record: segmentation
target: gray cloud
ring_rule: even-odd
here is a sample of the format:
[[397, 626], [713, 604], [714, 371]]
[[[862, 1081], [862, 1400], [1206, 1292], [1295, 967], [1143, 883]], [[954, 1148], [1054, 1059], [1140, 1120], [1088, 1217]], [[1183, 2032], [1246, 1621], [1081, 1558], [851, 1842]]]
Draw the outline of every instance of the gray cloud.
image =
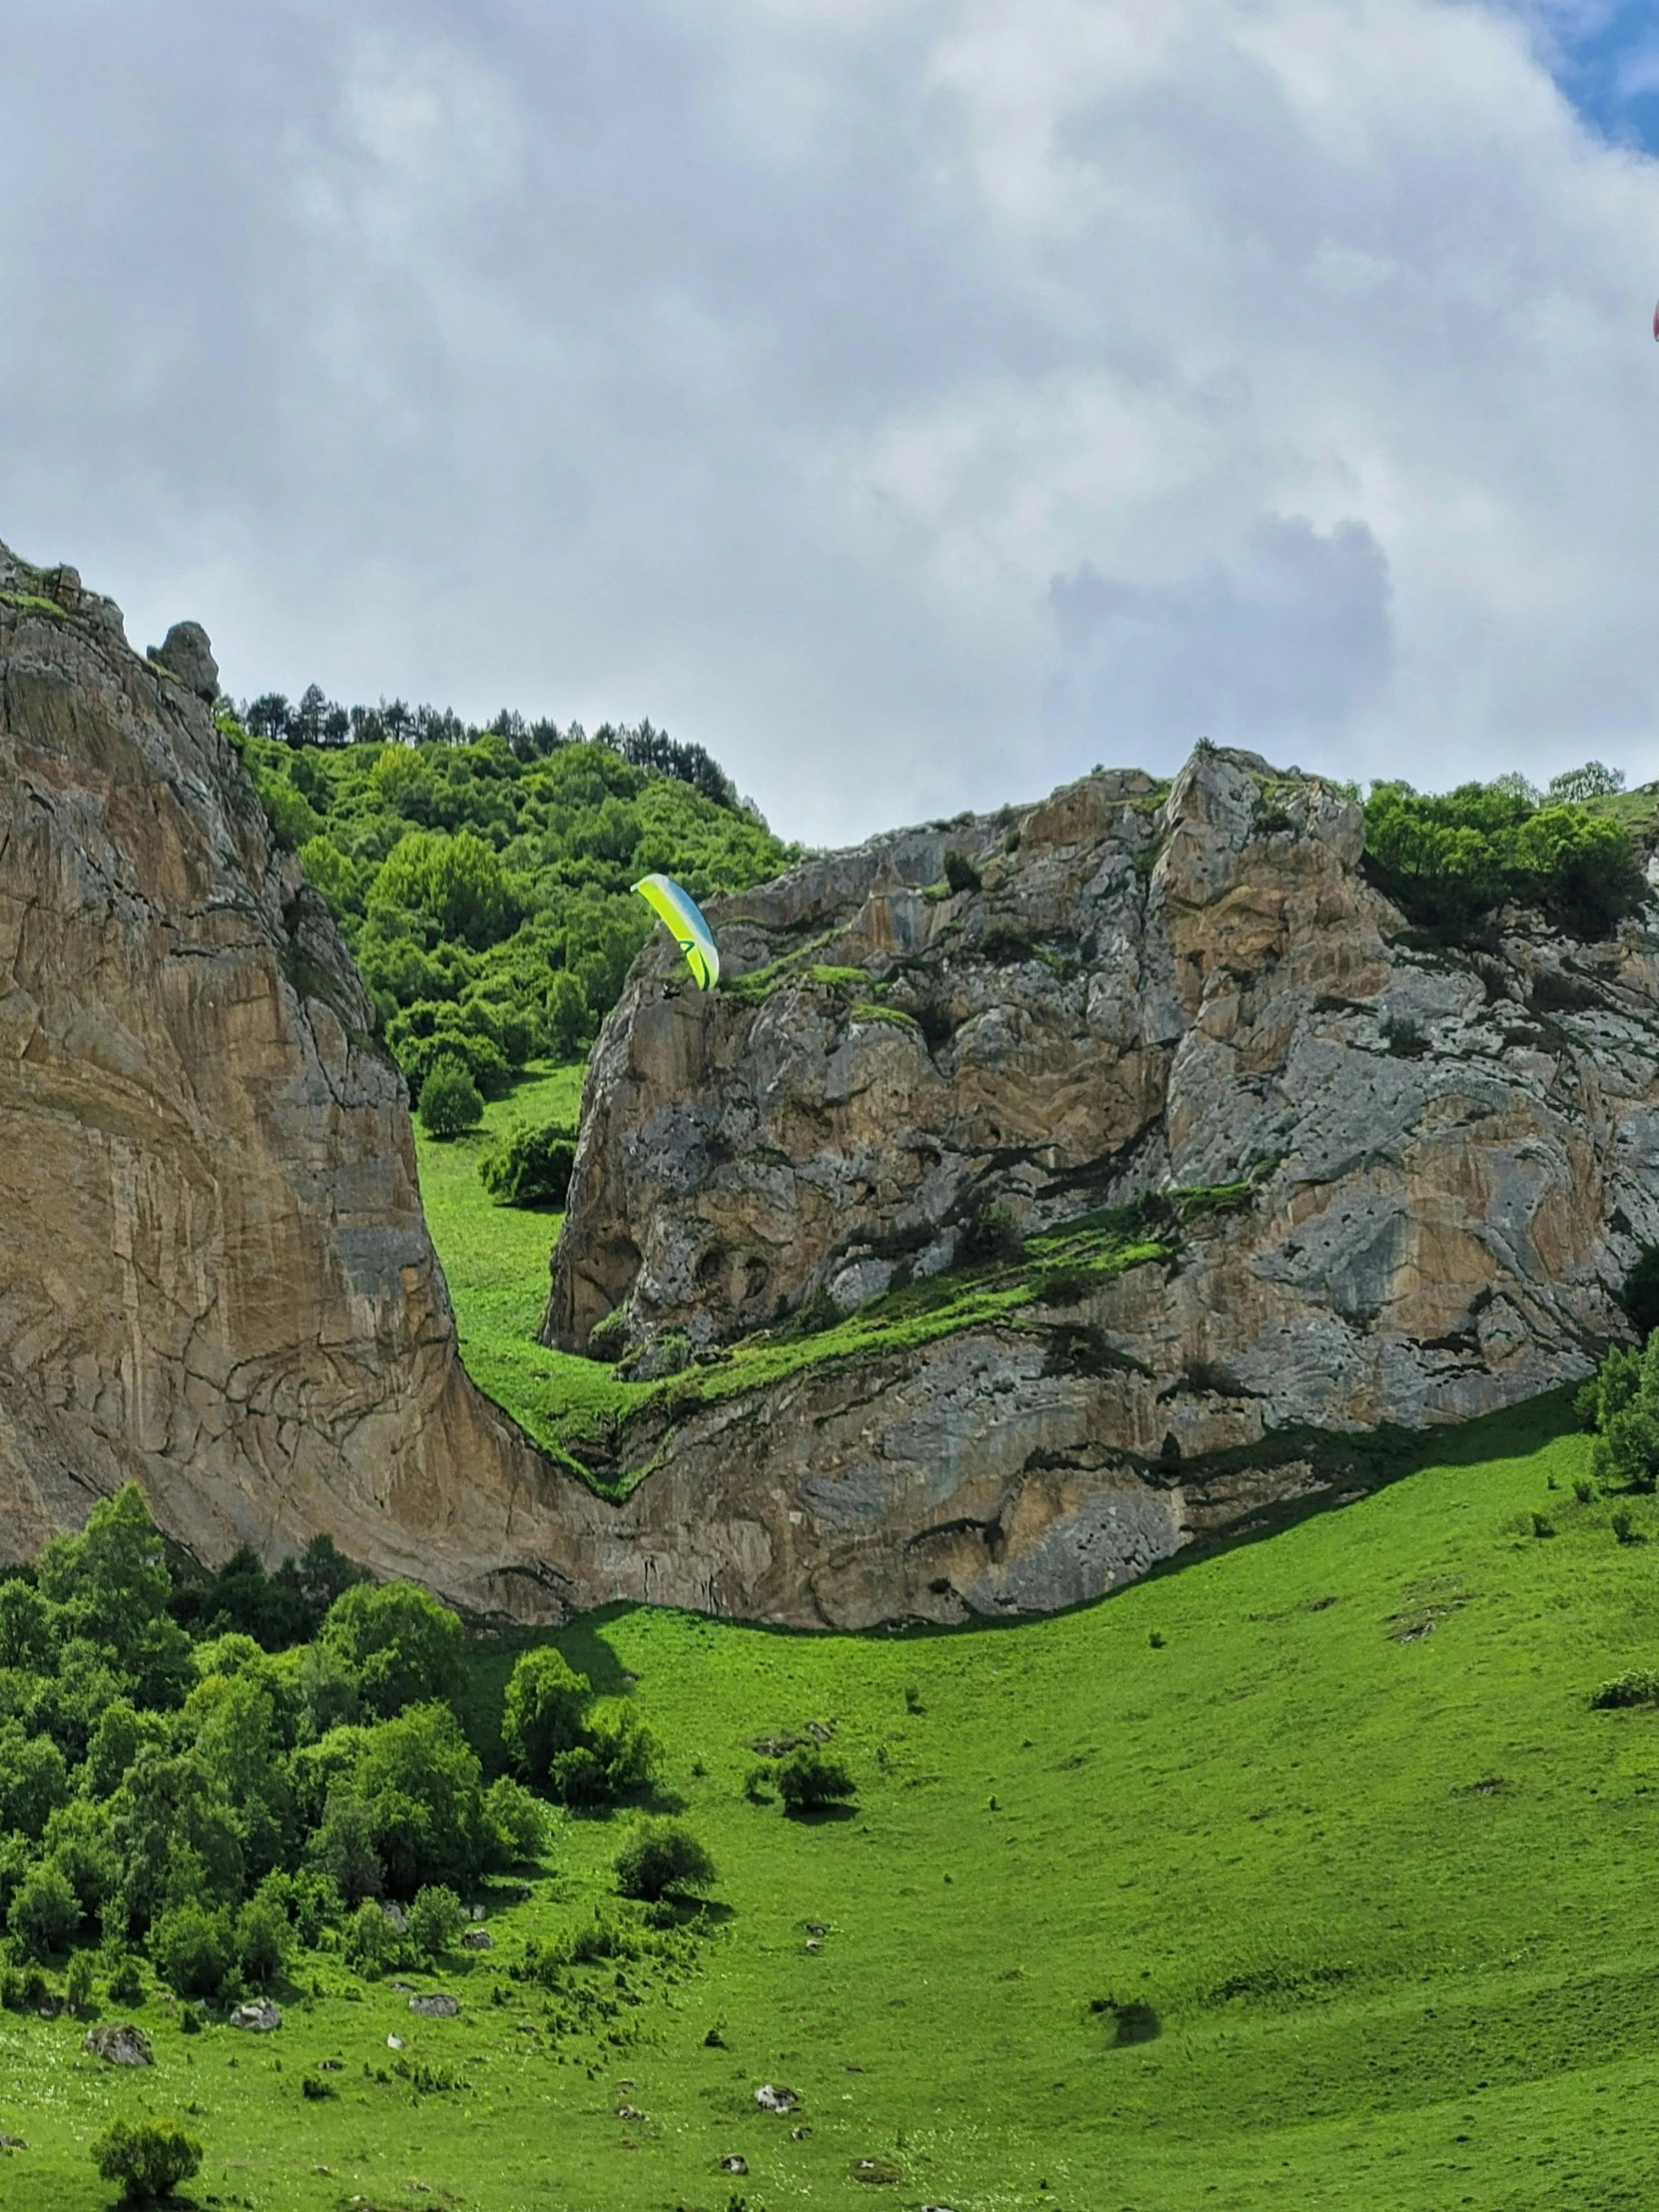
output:
[[1335, 763], [1359, 715], [1376, 704], [1390, 674], [1393, 657], [1387, 564], [1378, 540], [1364, 524], [1349, 522], [1322, 536], [1302, 517], [1264, 517], [1233, 561], [1213, 560], [1179, 583], [1151, 584], [1102, 577], [1089, 563], [1052, 583], [1051, 592], [1065, 663], [1049, 692], [1049, 716], [1054, 735], [1068, 748], [1168, 761], [1185, 753], [1200, 736], [1288, 757], [1297, 752]]
[[1476, 771], [1604, 750], [1651, 774], [1650, 577], [1659, 528], [1638, 464], [1651, 449], [1654, 365], [1639, 345], [1659, 220], [1655, 165], [1596, 145], [1565, 109], [1512, 17], [1388, 0], [1358, 13], [1323, 0], [1034, 0], [1014, 11], [971, 0], [485, 0], [216, 8], [198, 0], [17, 12], [0, 86], [0, 533], [39, 558], [67, 557], [123, 600], [140, 643], [185, 613], [205, 620], [236, 690], [302, 685], [599, 717], [645, 713], [716, 750], [785, 827], [817, 839], [1033, 790], [1123, 744], [1179, 744], [1188, 721], [1339, 746], [1352, 773]]

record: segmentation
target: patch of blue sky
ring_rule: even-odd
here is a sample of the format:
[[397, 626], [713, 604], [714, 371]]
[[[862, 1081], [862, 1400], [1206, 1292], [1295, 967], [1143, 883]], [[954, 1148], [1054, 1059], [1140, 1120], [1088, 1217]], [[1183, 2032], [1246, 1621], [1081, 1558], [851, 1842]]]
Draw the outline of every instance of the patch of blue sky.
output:
[[1659, 157], [1659, 0], [1506, 0], [1508, 11], [1519, 15], [1532, 26], [1542, 61], [1578, 112], [1609, 140]]

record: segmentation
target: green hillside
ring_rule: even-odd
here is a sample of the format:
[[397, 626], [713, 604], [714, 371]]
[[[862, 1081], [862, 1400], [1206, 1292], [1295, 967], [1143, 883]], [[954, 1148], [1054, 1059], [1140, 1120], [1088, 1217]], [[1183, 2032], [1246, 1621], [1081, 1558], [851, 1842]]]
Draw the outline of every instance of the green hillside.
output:
[[[81, 2058], [79, 2022], [0, 2013], [0, 2132], [29, 2142], [0, 2166], [0, 2194], [54, 2212], [108, 2203], [84, 2144], [113, 2111], [184, 2110], [209, 2150], [195, 2200], [264, 2208], [452, 2202], [494, 2211], [856, 2204], [885, 2172], [892, 2204], [1186, 2212], [1213, 2207], [1583, 2208], [1650, 2203], [1659, 2175], [1646, 2101], [1659, 2075], [1659, 1913], [1647, 1867], [1659, 1774], [1659, 1713], [1590, 1711], [1586, 1694], [1607, 1675], [1659, 1658], [1651, 1549], [1615, 1539], [1606, 1502], [1574, 1496], [1590, 1447], [1554, 1399], [1459, 1431], [1441, 1458], [1365, 1501], [1193, 1564], [1072, 1615], [1010, 1628], [905, 1639], [808, 1639], [645, 1610], [589, 1618], [556, 1639], [601, 1691], [619, 1690], [670, 1745], [663, 1786], [719, 1860], [718, 1921], [641, 1958], [576, 1967], [557, 1994], [511, 1976], [526, 1941], [618, 1912], [607, 1871], [628, 1816], [565, 1817], [529, 1902], [492, 1913], [495, 1947], [436, 1976], [463, 1998], [457, 2020], [411, 2018], [405, 1994], [320, 1952], [297, 1965], [284, 2029], [263, 2040], [215, 2024], [188, 2038], [156, 1992], [134, 2014], [155, 2036], [156, 2068], [131, 2076]], [[759, 1741], [820, 1724], [860, 1784], [849, 1816], [801, 1824], [744, 1796]], [[468, 1715], [486, 1755], [512, 1650], [473, 1645]], [[301, 2076], [325, 2056], [340, 2060], [333, 2097], [306, 2098]], [[762, 2082], [800, 2092], [787, 2119], [756, 2110]], [[1638, 1497], [1633, 1534], [1659, 1533], [1659, 1507]]]

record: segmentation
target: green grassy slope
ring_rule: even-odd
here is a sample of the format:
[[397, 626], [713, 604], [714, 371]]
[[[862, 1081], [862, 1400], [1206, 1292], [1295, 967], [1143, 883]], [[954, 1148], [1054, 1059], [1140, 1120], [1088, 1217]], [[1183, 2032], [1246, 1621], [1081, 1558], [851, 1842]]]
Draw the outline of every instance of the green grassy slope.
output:
[[[0, 2128], [32, 2146], [0, 2164], [0, 2199], [66, 2212], [106, 2203], [83, 2146], [107, 2113], [192, 2106], [210, 2150], [197, 2201], [277, 2208], [414, 2202], [417, 2188], [485, 2212], [858, 2205], [871, 2199], [852, 2163], [887, 2160], [900, 2177], [876, 2203], [1147, 2212], [1297, 2206], [1387, 2212], [1648, 2205], [1659, 2193], [1648, 2100], [1659, 2080], [1659, 1904], [1648, 1872], [1659, 1785], [1659, 1713], [1591, 1713], [1585, 1693], [1606, 1675], [1659, 1656], [1652, 1547], [1615, 1543], [1605, 1506], [1571, 1496], [1588, 1451], [1551, 1402], [1463, 1430], [1435, 1464], [1359, 1503], [1043, 1623], [898, 1641], [793, 1637], [649, 1610], [590, 1617], [556, 1639], [606, 1690], [624, 1686], [672, 1745], [667, 1785], [720, 1859], [726, 1920], [683, 1979], [660, 1963], [587, 1970], [618, 2018], [555, 2040], [539, 1994], [504, 1976], [525, 1936], [590, 1919], [620, 1826], [592, 1819], [565, 1825], [554, 1876], [492, 1921], [497, 1949], [444, 1977], [464, 1999], [458, 2021], [412, 2020], [403, 1995], [310, 1960], [281, 2034], [262, 2041], [218, 2026], [188, 2040], [154, 1999], [155, 2073], [130, 2077], [78, 2062], [79, 2025], [0, 2014]], [[756, 1737], [829, 1722], [862, 1786], [851, 1818], [800, 1826], [742, 1796]], [[471, 2087], [421, 2096], [384, 2070], [389, 2031]], [[474, 1655], [474, 1723], [487, 1738], [512, 1652], [481, 1644]], [[344, 2060], [333, 2101], [301, 2101], [301, 2069], [328, 2053]], [[1107, 1998], [1156, 2012], [1158, 2035], [1119, 2046]], [[791, 2121], [757, 2113], [752, 2091], [773, 2080], [802, 2092]], [[1533, 1537], [1531, 1510], [1547, 1509], [1560, 1533]]]

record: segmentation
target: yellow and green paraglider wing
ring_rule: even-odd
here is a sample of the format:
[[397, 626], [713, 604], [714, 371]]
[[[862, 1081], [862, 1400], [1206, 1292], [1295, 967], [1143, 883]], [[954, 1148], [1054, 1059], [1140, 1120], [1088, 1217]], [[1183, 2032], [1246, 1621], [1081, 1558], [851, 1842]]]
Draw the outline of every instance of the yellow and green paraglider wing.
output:
[[672, 878], [662, 873], [650, 873], [632, 886], [650, 904], [675, 937], [701, 990], [712, 990], [718, 982], [720, 969], [719, 952], [702, 912], [686, 890]]

